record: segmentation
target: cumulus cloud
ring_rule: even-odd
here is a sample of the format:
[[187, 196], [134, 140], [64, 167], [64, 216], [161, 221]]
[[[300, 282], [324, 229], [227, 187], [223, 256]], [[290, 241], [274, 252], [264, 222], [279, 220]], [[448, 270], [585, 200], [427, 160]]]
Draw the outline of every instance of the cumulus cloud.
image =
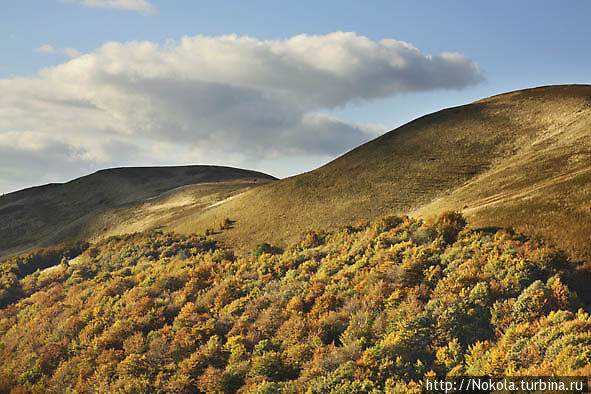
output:
[[144, 13], [152, 13], [156, 12], [156, 7], [147, 0], [78, 0], [77, 2], [87, 7], [102, 8], [114, 8], [119, 9], [136, 11]]
[[[0, 80], [0, 131], [29, 130], [26, 138], [39, 138], [48, 148], [33, 152], [44, 152], [38, 156], [63, 162], [66, 152], [77, 159], [68, 165], [97, 166], [158, 163], [201, 162], [251, 166], [258, 161], [290, 155], [336, 156], [387, 130], [387, 126], [346, 122], [326, 115], [323, 111], [353, 102], [371, 100], [405, 93], [439, 89], [460, 89], [479, 82], [483, 76], [476, 63], [462, 54], [448, 53], [425, 55], [409, 43], [392, 39], [374, 41], [354, 33], [337, 32], [321, 36], [299, 35], [288, 39], [266, 41], [232, 35], [214, 37], [194, 36], [160, 45], [150, 42], [108, 42], [94, 52], [80, 55], [72, 50], [73, 59], [56, 67], [45, 68], [33, 77]], [[0, 139], [0, 149], [9, 149], [11, 135]], [[11, 169], [12, 163], [0, 153], [0, 166]], [[45, 171], [42, 165], [34, 171]]]
[[72, 58], [76, 57], [80, 55], [80, 53], [77, 49], [68, 47], [57, 50], [56, 48], [49, 44], [46, 44], [34, 50], [39, 53], [49, 54], [60, 53], [67, 56]]
[[62, 49], [61, 52], [67, 56], [72, 58], [76, 57], [80, 55], [80, 53], [77, 49], [68, 47]]
[[[40, 179], [46, 182], [63, 181], [63, 177], [74, 177], [79, 175], [80, 169], [88, 171], [92, 168], [89, 161], [83, 158], [84, 152], [65, 142], [52, 138], [44, 133], [27, 131], [9, 131], [0, 133], [0, 192], [4, 192], [19, 189], [39, 183]], [[43, 172], [41, 178], [39, 172]]]
[[35, 49], [36, 52], [41, 53], [55, 53], [55, 49], [52, 45], [46, 44]]

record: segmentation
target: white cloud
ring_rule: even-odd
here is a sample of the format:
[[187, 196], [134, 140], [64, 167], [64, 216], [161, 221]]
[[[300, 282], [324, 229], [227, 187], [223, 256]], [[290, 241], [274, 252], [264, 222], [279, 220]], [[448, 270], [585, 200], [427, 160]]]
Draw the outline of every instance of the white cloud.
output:
[[153, 13], [157, 10], [155, 6], [146, 0], [80, 0], [78, 2], [83, 5], [88, 7], [101, 8], [112, 8], [119, 9], [136, 11], [146, 13]]
[[55, 49], [52, 45], [46, 44], [35, 49], [36, 52], [43, 53], [54, 53], [56, 52]]
[[35, 49], [35, 51], [39, 53], [50, 54], [58, 53], [58, 52], [62, 54], [72, 58], [76, 57], [80, 55], [80, 53], [77, 49], [68, 47], [60, 49], [59, 50], [49, 44], [45, 44], [40, 47]]
[[[291, 155], [336, 156], [387, 130], [385, 126], [346, 122], [324, 114], [324, 110], [357, 101], [377, 99], [403, 93], [440, 89], [462, 89], [483, 79], [479, 68], [472, 60], [461, 54], [424, 55], [411, 44], [391, 39], [376, 41], [351, 33], [337, 32], [322, 36], [301, 35], [279, 41], [261, 41], [251, 37], [223, 36], [216, 37], [194, 36], [160, 46], [151, 42], [107, 43], [92, 53], [82, 54], [61, 65], [43, 69], [35, 77], [0, 80], [0, 130], [29, 130], [28, 138], [53, 141], [64, 149], [44, 149], [44, 157], [55, 156], [55, 160], [64, 162], [63, 152], [76, 152], [76, 164], [100, 167], [115, 165], [160, 163], [171, 164], [203, 162], [254, 167], [258, 161]], [[30, 172], [43, 174], [44, 166], [33, 160], [29, 166]], [[0, 138], [0, 149], [10, 149], [12, 138]], [[0, 167], [9, 169], [14, 165], [0, 153]]]
[[0, 134], [0, 187], [0, 193], [38, 184], [42, 181], [47, 182], [62, 181], [80, 175], [80, 171], [89, 172], [92, 168], [92, 162], [83, 157], [84, 152], [65, 141], [53, 138], [45, 133], [28, 131], [9, 131]]
[[77, 49], [67, 47], [69, 48], [64, 48], [59, 51], [69, 57], [73, 58], [79, 56], [80, 54], [80, 53]]

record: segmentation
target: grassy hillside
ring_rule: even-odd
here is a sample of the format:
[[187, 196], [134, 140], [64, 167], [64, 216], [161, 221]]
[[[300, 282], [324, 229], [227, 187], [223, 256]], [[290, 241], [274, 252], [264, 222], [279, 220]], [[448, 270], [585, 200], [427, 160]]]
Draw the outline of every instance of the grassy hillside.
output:
[[[0, 309], [0, 392], [25, 393], [61, 392], [257, 393], [421, 393], [421, 382], [430, 377], [462, 375], [569, 376], [591, 374], [591, 321], [588, 288], [589, 271], [575, 266], [562, 252], [538, 241], [507, 230], [468, 231], [460, 214], [447, 213], [432, 224], [406, 217], [389, 216], [326, 233], [309, 231], [284, 251], [263, 245], [251, 257], [235, 257], [233, 251], [201, 236], [153, 232], [109, 238], [88, 248], [53, 250], [6, 262], [0, 279], [6, 307]], [[19, 268], [32, 259], [58, 259], [63, 254], [62, 264], [48, 271], [27, 274]]]
[[552, 240], [576, 260], [590, 260], [591, 253], [591, 86], [568, 85], [544, 87], [509, 93], [424, 116], [357, 148], [317, 170], [279, 181], [260, 173], [223, 167], [196, 166], [192, 167], [136, 168], [107, 170], [60, 185], [48, 185], [9, 194], [0, 198], [0, 256], [71, 240], [97, 241], [107, 236], [151, 229], [170, 229], [184, 234], [201, 233], [228, 217], [234, 221], [232, 228], [219, 235], [219, 240], [230, 244], [242, 253], [265, 241], [284, 246], [296, 240], [297, 235], [309, 228], [330, 229], [365, 218], [377, 218], [389, 211], [428, 219], [445, 210], [462, 210], [472, 228], [508, 226]]
[[242, 191], [276, 179], [258, 172], [219, 166], [186, 166], [182, 167], [153, 167], [108, 169], [62, 184], [52, 184], [23, 190], [0, 197], [0, 256], [33, 248], [57, 244], [74, 239], [95, 241], [109, 235], [127, 233], [165, 226], [176, 218], [188, 214], [197, 212], [210, 205]]
[[219, 238], [237, 247], [249, 249], [266, 239], [284, 245], [295, 240], [298, 234], [308, 228], [331, 228], [363, 218], [376, 218], [387, 212], [410, 214], [429, 218], [444, 209], [463, 209], [471, 226], [512, 226], [542, 235], [556, 242], [578, 260], [591, 256], [591, 86], [568, 85], [544, 87], [504, 94], [463, 106], [447, 109], [422, 117], [384, 135], [311, 172], [276, 182], [243, 194], [202, 214], [196, 215], [174, 224], [171, 228], [185, 233], [200, 231], [228, 216], [236, 221], [233, 229]]

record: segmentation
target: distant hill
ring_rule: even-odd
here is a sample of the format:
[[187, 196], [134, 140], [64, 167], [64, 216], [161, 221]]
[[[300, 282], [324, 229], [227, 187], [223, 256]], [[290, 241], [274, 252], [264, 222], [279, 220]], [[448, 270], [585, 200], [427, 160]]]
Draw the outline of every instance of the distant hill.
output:
[[277, 180], [270, 176], [259, 172], [220, 166], [180, 166], [176, 167], [145, 167], [108, 169], [61, 184], [53, 184], [25, 189], [0, 197], [0, 256], [22, 252], [32, 248], [48, 246], [71, 240], [86, 240], [95, 241], [109, 235], [128, 233], [162, 227], [182, 216], [193, 214], [217, 202], [254, 187]]
[[372, 219], [391, 212], [429, 218], [446, 209], [463, 210], [472, 227], [511, 226], [551, 239], [575, 258], [591, 258], [591, 85], [565, 85], [535, 88], [503, 94], [462, 106], [446, 109], [417, 119], [351, 151], [319, 169], [257, 188], [204, 212], [200, 212], [173, 224], [170, 228], [183, 232], [201, 231], [226, 217], [236, 221], [232, 230], [224, 232], [219, 238], [235, 247], [252, 250], [255, 245], [264, 241], [285, 245], [295, 240], [307, 228], [323, 229], [338, 226], [364, 218]]

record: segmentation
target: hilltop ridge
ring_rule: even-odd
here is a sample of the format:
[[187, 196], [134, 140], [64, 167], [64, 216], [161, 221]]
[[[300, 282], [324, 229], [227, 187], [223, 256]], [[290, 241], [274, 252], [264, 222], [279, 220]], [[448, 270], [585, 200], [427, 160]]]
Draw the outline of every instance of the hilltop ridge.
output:
[[298, 240], [301, 234], [309, 229], [326, 230], [392, 213], [430, 219], [447, 210], [461, 210], [472, 228], [511, 227], [554, 242], [576, 260], [591, 259], [591, 85], [561, 85], [535, 88], [506, 93], [425, 115], [356, 148], [316, 170], [280, 180], [258, 172], [211, 166], [113, 169], [99, 172], [62, 185], [48, 185], [9, 194], [0, 198], [0, 255], [20, 252], [35, 247], [47, 246], [71, 239], [96, 241], [108, 236], [152, 229], [170, 230], [185, 234], [205, 232], [227, 218], [233, 219], [233, 226], [215, 237], [240, 252], [248, 252], [263, 241], [285, 246]]
[[292, 242], [307, 228], [330, 228], [365, 218], [373, 219], [390, 212], [428, 218], [436, 215], [443, 210], [463, 210], [471, 226], [514, 226], [553, 240], [577, 259], [591, 256], [591, 85], [561, 85], [522, 90], [498, 95], [469, 104], [446, 109], [421, 117], [383, 135], [310, 172], [285, 179], [245, 193], [200, 215], [175, 224], [173, 229], [183, 232], [199, 231], [209, 224], [228, 216], [237, 221], [233, 230], [223, 234], [221, 239], [237, 247], [250, 248], [266, 239], [281, 244]]
[[0, 199], [0, 255], [20, 252], [32, 248], [47, 246], [74, 239], [95, 241], [109, 235], [136, 232], [165, 225], [179, 215], [197, 211], [210, 204], [224, 199], [233, 194], [277, 179], [259, 172], [220, 166], [171, 166], [167, 167], [131, 167], [107, 169], [61, 184], [50, 184], [26, 189], [4, 195]]

